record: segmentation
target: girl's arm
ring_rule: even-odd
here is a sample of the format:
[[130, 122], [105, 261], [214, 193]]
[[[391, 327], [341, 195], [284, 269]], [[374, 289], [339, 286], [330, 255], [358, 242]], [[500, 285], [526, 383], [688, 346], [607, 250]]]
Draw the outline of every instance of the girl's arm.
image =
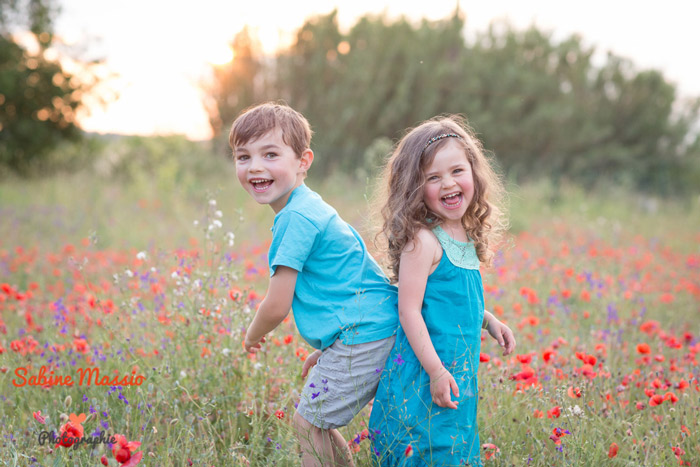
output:
[[484, 319], [482, 324], [482, 328], [486, 329], [493, 338], [498, 342], [500, 346], [504, 348], [503, 356], [510, 354], [515, 349], [516, 343], [512, 330], [508, 326], [501, 322], [489, 312], [485, 310]]
[[421, 313], [426, 284], [437, 254], [440, 250], [439, 243], [432, 233], [424, 229], [418, 232], [415, 240], [407, 245], [401, 255], [399, 273], [399, 293], [398, 302], [400, 323], [414, 352], [431, 380], [431, 394], [435, 403], [441, 407], [457, 408], [457, 403], [451, 400], [450, 393], [450, 388], [455, 396], [459, 398], [459, 390], [453, 377], [443, 366], [434, 348]]

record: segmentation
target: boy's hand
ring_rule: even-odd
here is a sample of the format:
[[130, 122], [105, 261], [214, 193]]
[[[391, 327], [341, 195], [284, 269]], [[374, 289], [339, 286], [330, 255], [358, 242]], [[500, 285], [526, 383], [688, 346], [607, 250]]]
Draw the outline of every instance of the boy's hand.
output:
[[486, 328], [490, 335], [498, 342], [500, 346], [504, 348], [504, 356], [512, 353], [516, 346], [516, 342], [512, 330], [506, 325], [491, 315], [488, 324]]
[[322, 354], [322, 350], [316, 350], [307, 357], [303, 364], [302, 371], [302, 378], [305, 378], [308, 374], [309, 370], [316, 365], [318, 360]]
[[451, 390], [455, 397], [459, 397], [459, 389], [451, 373], [443, 367], [438, 370], [435, 376], [431, 375], [430, 378], [430, 389], [433, 402], [439, 406], [448, 408], [457, 409], [459, 402], [451, 400], [450, 391]]
[[262, 337], [259, 341], [255, 342], [249, 341], [247, 335], [244, 342], [244, 345], [246, 352], [255, 354], [256, 353], [261, 350], [262, 346], [262, 344], [266, 342], [266, 341], [265, 337]]

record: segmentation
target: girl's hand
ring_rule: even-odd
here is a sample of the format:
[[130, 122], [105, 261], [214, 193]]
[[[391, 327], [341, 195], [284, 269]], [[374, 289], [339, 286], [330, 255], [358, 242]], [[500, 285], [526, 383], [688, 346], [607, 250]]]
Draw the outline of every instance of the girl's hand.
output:
[[504, 348], [504, 356], [512, 353], [516, 345], [514, 335], [511, 329], [492, 315], [490, 315], [488, 319], [488, 324], [486, 328], [490, 335], [498, 342], [500, 346]]
[[322, 350], [316, 350], [307, 357], [303, 364], [302, 371], [302, 378], [305, 378], [312, 367], [316, 365], [319, 358], [322, 354]]
[[459, 397], [459, 389], [451, 373], [443, 367], [439, 369], [435, 376], [430, 375], [430, 389], [432, 398], [434, 403], [441, 407], [445, 407], [457, 410], [459, 402], [451, 400], [450, 391], [451, 390], [455, 397]]
[[244, 347], [246, 351], [246, 352], [254, 354], [261, 350], [262, 346], [262, 344], [266, 342], [266, 341], [265, 337], [262, 337], [259, 341], [255, 342], [249, 341], [247, 335], [246, 336], [244, 343]]

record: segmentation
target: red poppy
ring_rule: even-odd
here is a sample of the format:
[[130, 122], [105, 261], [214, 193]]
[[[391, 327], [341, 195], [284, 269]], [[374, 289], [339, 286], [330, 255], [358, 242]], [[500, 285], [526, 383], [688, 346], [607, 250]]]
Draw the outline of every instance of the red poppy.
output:
[[83, 438], [84, 434], [84, 429], [81, 424], [75, 424], [69, 421], [60, 427], [57, 446], [67, 447], [71, 447], [78, 440]]
[[86, 340], [82, 338], [75, 338], [73, 341], [73, 348], [75, 352], [86, 354], [90, 349], [90, 347]]
[[685, 455], [685, 451], [679, 446], [675, 446], [677, 447], [671, 447], [672, 450], [675, 456], [681, 465], [683, 465], [683, 461], [681, 458], [681, 456]]
[[569, 387], [567, 393], [571, 398], [580, 398], [582, 395], [581, 389], [578, 387]]
[[273, 414], [280, 420], [282, 420], [285, 416], [285, 414], [283, 410], [278, 410]]
[[648, 344], [644, 343], [639, 343], [636, 348], [638, 353], [643, 354], [649, 354], [651, 351], [650, 347]]
[[527, 354], [523, 355], [517, 354], [519, 355], [516, 355], [517, 360], [522, 364], [527, 364], [531, 363], [532, 359], [532, 355], [531, 354]]
[[485, 452], [484, 457], [485, 455], [485, 459], [490, 459], [496, 455], [500, 450], [495, 444], [489, 443], [484, 443], [483, 445], [482, 443], [482, 448]]
[[489, 355], [484, 353], [480, 353], [480, 362], [489, 362], [491, 358], [490, 357]]
[[653, 407], [653, 406], [657, 406], [662, 404], [664, 400], [663, 396], [662, 396], [658, 394], [654, 394], [650, 399], [649, 401], [649, 405]]
[[141, 443], [139, 442], [129, 442], [123, 435], [115, 434], [114, 437], [117, 442], [113, 445], [112, 450], [115, 460], [121, 464], [121, 467], [132, 467], [138, 464], [142, 458], [144, 452], [140, 451], [134, 454], [134, 451], [140, 447]]
[[45, 417], [41, 415], [41, 411], [36, 411], [38, 412], [33, 412], [33, 416], [40, 424], [44, 424], [46, 423], [46, 419]]
[[543, 353], [542, 356], [543, 360], [547, 363], [549, 363], [556, 353], [554, 350], [550, 349], [546, 349]]
[[666, 392], [663, 397], [663, 401], [670, 400], [672, 404], [675, 404], [679, 400], [677, 396], [672, 392]]
[[561, 414], [561, 410], [560, 406], [556, 406], [551, 409], [547, 411], [547, 418], [558, 418]]
[[558, 427], [553, 429], [553, 433], [550, 437], [551, 440], [557, 445], [561, 444], [561, 438], [571, 433], [569, 431]]
[[413, 449], [411, 445], [409, 444], [405, 450], [404, 454], [407, 459], [413, 455]]
[[609, 458], [613, 458], [617, 456], [618, 452], [618, 445], [614, 442], [610, 444], [608, 455]]

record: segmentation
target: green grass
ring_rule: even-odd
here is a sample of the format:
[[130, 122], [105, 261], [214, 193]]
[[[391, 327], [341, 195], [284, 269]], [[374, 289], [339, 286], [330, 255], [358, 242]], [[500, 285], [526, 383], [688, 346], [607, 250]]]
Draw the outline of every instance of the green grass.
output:
[[[311, 349], [298, 336], [291, 320], [274, 332], [267, 351], [255, 360], [241, 350], [242, 331], [248, 324], [267, 283], [265, 253], [274, 214], [269, 207], [256, 205], [238, 185], [232, 165], [220, 159], [209, 169], [188, 175], [164, 158], [165, 170], [151, 167], [134, 176], [98, 176], [94, 170], [34, 180], [5, 180], [0, 186], [0, 281], [11, 288], [0, 297], [0, 368], [0, 465], [97, 465], [102, 454], [118, 465], [106, 447], [66, 449], [37, 443], [41, 429], [58, 430], [70, 413], [96, 413], [83, 424], [87, 435], [107, 423], [106, 431], [141, 442], [142, 465], [253, 465], [297, 465], [296, 443], [289, 423], [301, 388], [301, 357]], [[481, 347], [491, 360], [481, 365], [479, 419], [482, 443], [494, 443], [500, 450], [487, 464], [511, 466], [677, 465], [671, 446], [684, 448], [683, 459], [697, 465], [700, 452], [694, 440], [700, 432], [697, 375], [700, 232], [700, 198], [660, 200], [607, 188], [590, 193], [566, 184], [556, 192], [548, 182], [509, 187], [511, 235], [494, 268], [485, 272], [487, 309], [498, 310], [516, 333], [519, 354], [534, 356], [529, 365], [500, 355], [490, 338]], [[103, 374], [129, 375], [132, 369], [147, 378], [142, 385], [122, 388], [122, 393], [103, 386], [14, 387], [15, 369], [58, 363], [55, 374], [75, 374], [74, 367], [97, 366]], [[336, 177], [306, 182], [369, 238], [371, 183]], [[680, 401], [649, 408], [645, 390], [676, 393]], [[586, 377], [576, 352], [596, 356], [596, 378]], [[351, 441], [366, 427], [366, 411], [341, 432]], [[536, 385], [520, 387], [512, 378], [527, 365], [534, 370]], [[368, 465], [371, 455], [368, 440], [357, 445], [356, 465]], [[571, 432], [558, 447], [549, 437], [557, 426]], [[651, 345], [649, 360], [635, 349], [639, 342]], [[583, 397], [574, 400], [566, 394], [569, 387], [581, 387]], [[619, 456], [609, 460], [608, 449], [612, 442], [619, 444]], [[546, 418], [547, 410], [560, 405], [562, 417]], [[50, 419], [42, 426], [31, 415], [39, 410]], [[645, 333], [639, 325], [652, 319], [660, 324]], [[547, 348], [557, 351], [553, 361], [544, 362], [542, 355]], [[675, 388], [682, 379], [692, 384], [685, 390]], [[81, 337], [90, 348], [84, 353], [78, 350]], [[669, 345], [669, 335], [682, 342], [678, 348]], [[229, 247], [227, 231], [235, 232], [235, 243]], [[237, 300], [228, 295], [235, 289], [243, 292]], [[286, 414], [280, 421], [274, 414], [280, 409]], [[208, 230], [216, 218], [223, 224]], [[17, 300], [16, 292], [32, 294]]]

